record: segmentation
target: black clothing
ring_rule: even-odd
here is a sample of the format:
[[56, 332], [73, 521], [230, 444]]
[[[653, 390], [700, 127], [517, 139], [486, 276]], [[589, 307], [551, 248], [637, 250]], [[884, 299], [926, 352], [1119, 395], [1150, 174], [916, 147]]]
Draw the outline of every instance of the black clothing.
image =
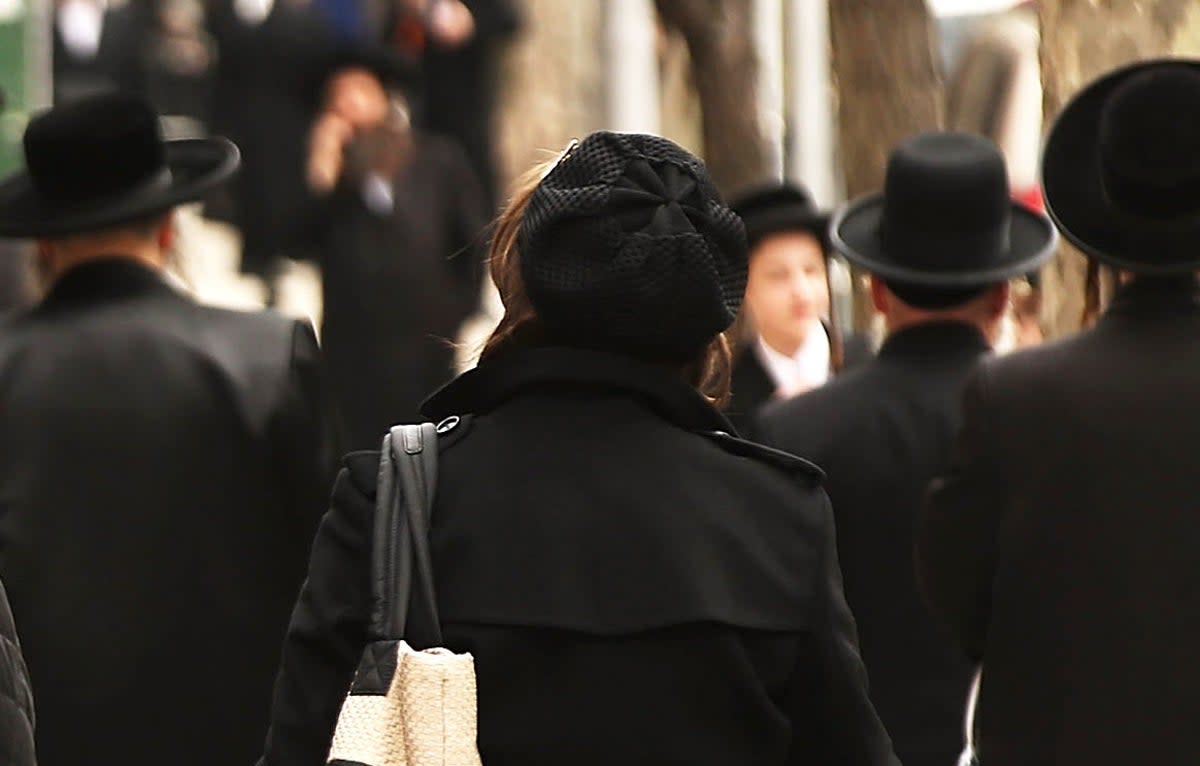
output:
[[393, 424], [418, 420], [420, 403], [454, 376], [454, 342], [464, 321], [476, 311], [481, 290], [487, 218], [478, 183], [460, 149], [444, 138], [414, 134], [410, 160], [391, 181], [394, 200], [390, 213], [376, 214], [364, 202], [360, 177], [342, 183], [324, 203], [316, 238], [320, 245], [324, 301], [322, 341], [330, 382], [346, 429], [347, 445], [353, 449], [377, 448], [386, 429]]
[[982, 660], [983, 674], [976, 724], [981, 761], [988, 766], [1195, 764], [1200, 758], [1191, 712], [1200, 708], [1200, 666], [1194, 660], [1195, 637], [1200, 626], [1199, 520], [1197, 514], [1200, 425], [1192, 404], [1200, 385], [1200, 358], [1194, 353], [1200, 333], [1200, 292], [1188, 277], [1173, 282], [1139, 279], [1121, 291], [1094, 329], [1064, 340], [983, 364], [967, 390], [963, 430], [952, 467], [930, 496], [920, 538], [919, 559], [924, 591], [972, 657]]
[[7, 766], [36, 766], [34, 742], [34, 703], [29, 679], [8, 600], [4, 588], [0, 584], [0, 764]]
[[63, 39], [57, 20], [52, 24], [53, 52], [53, 87], [55, 105], [114, 89], [137, 94], [145, 94], [147, 75], [143, 52], [150, 39], [148, 21], [142, 9], [134, 4], [103, 10], [99, 44], [94, 56], [89, 57], [72, 51]]
[[890, 335], [874, 360], [801, 397], [765, 409], [755, 434], [768, 444], [811, 459], [827, 472], [826, 487], [833, 505], [847, 600], [859, 626], [864, 661], [871, 683], [871, 696], [905, 766], [935, 766], [953, 764], [962, 746], [962, 717], [972, 669], [947, 635], [941, 632], [919, 596], [914, 572], [913, 549], [921, 499], [929, 481], [946, 467], [960, 418], [962, 388], [972, 368], [990, 350], [981, 332], [969, 325], [951, 322], [915, 326]]
[[422, 128], [456, 141], [464, 150], [483, 187], [484, 202], [489, 213], [496, 208], [498, 200], [496, 171], [493, 155], [493, 116], [499, 83], [498, 79], [500, 46], [517, 33], [522, 21], [513, 0], [463, 0], [474, 16], [475, 32], [471, 40], [456, 48], [444, 48], [434, 43], [425, 48], [422, 63], [424, 82], [420, 114]]
[[733, 364], [731, 378], [731, 394], [725, 413], [740, 435], [749, 437], [754, 431], [756, 414], [766, 405], [774, 399], [778, 386], [764, 365], [756, 348], [752, 345], [738, 353]]
[[324, 83], [333, 70], [339, 44], [314, 9], [277, 1], [264, 21], [254, 26], [245, 22], [235, 13], [233, 0], [217, 0], [210, 7], [209, 29], [219, 48], [213, 83], [212, 132], [232, 139], [242, 151], [242, 168], [230, 188], [232, 220], [243, 236], [241, 270], [265, 276], [279, 257], [313, 257], [304, 238], [304, 218], [313, 203], [305, 175], [310, 131], [317, 114]]
[[252, 761], [266, 729], [272, 672], [333, 467], [320, 402], [317, 346], [309, 326], [269, 313], [247, 314], [200, 306], [170, 287], [157, 273], [126, 258], [80, 264], [59, 279], [41, 305], [0, 325], [0, 569], [21, 634], [38, 701], [38, 756], [42, 766], [74, 766], [79, 763], [194, 766]]
[[[759, 412], [773, 400], [778, 387], [763, 363], [753, 344], [738, 353], [733, 364], [731, 380], [731, 397], [725, 409], [726, 415], [741, 435], [755, 440], [756, 419]], [[843, 341], [841, 369], [834, 370], [834, 375], [842, 374], [871, 359], [874, 353], [869, 340], [865, 334], [852, 334]], [[825, 326], [826, 333], [831, 333], [830, 328]]]
[[[841, 597], [828, 505], [811, 465], [727, 435], [729, 424], [694, 391], [666, 372], [619, 356], [564, 349], [540, 349], [498, 358], [457, 379], [425, 406], [430, 417], [464, 414], [464, 422], [441, 438], [439, 477], [431, 537], [446, 646], [474, 654], [478, 673], [480, 753], [488, 765], [671, 763], [689, 764], [778, 763], [893, 764], [889, 742], [870, 707], [854, 642], [853, 621]], [[369, 599], [369, 553], [378, 453], [349, 455], [314, 547], [309, 576], [289, 628], [264, 765], [312, 766], [324, 763], [336, 716], [366, 639]]]
[[27, 242], [15, 240], [0, 240], [0, 317], [11, 311], [26, 307], [33, 300], [32, 248]]

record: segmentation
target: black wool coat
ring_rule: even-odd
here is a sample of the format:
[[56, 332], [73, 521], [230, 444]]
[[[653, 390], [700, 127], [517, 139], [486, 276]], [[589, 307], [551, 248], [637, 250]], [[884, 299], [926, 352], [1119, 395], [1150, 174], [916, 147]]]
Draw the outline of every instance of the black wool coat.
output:
[[1200, 419], [1194, 405], [1200, 386], [1200, 296], [1194, 283], [1139, 280], [1121, 291], [1095, 328], [1069, 339], [986, 363], [968, 387], [964, 426], [954, 464], [930, 495], [918, 549], [925, 593], [973, 657], [982, 660], [983, 674], [976, 724], [980, 760], [989, 766], [1196, 764], [1200, 759], [1193, 718], [1200, 707], [1200, 666], [1194, 652], [1200, 624], [1200, 515]]
[[[446, 646], [474, 654], [478, 675], [479, 749], [488, 766], [555, 764], [895, 764], [890, 744], [868, 701], [851, 618], [841, 595], [829, 508], [813, 467], [798, 459], [727, 436], [728, 422], [691, 389], [666, 372], [610, 354], [542, 348], [496, 359], [457, 379], [426, 405], [429, 416], [463, 415], [463, 423], [442, 437], [431, 539]], [[370, 543], [378, 453], [348, 456], [313, 549], [309, 575], [289, 627], [264, 759], [265, 766], [319, 766], [327, 755], [335, 720], [367, 638]]]
[[890, 336], [874, 360], [812, 392], [764, 410], [755, 433], [764, 442], [817, 462], [827, 473], [826, 488], [833, 505], [847, 599], [858, 624], [863, 655], [871, 684], [871, 696], [905, 766], [935, 766], [954, 763], [962, 746], [962, 715], [972, 670], [966, 658], [929, 612], [919, 595], [914, 568], [914, 546], [921, 499], [929, 481], [946, 468], [960, 419], [962, 389], [971, 370], [990, 349], [981, 333], [966, 323], [941, 323], [908, 328]]
[[35, 766], [34, 727], [35, 720], [33, 697], [29, 679], [5, 589], [0, 584], [0, 764], [7, 766]]
[[98, 764], [202, 766], [253, 762], [265, 734], [274, 666], [333, 469], [321, 407], [318, 351], [310, 327], [269, 313], [246, 314], [199, 306], [134, 261], [113, 259], [77, 266], [61, 278], [39, 306], [0, 325], [0, 574], [8, 590], [38, 702], [38, 757], [43, 766]]

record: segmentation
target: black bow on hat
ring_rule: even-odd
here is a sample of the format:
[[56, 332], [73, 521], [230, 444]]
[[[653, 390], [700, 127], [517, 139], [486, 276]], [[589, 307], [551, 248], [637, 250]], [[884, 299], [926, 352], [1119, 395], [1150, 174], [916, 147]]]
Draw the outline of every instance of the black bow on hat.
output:
[[569, 149], [534, 191], [522, 220], [518, 244], [526, 290], [546, 329], [559, 342], [622, 352], [657, 359], [689, 359], [732, 323], [741, 304], [746, 278], [746, 242], [741, 220], [723, 203], [700, 160], [666, 139], [647, 135], [598, 132]]
[[1068, 239], [1087, 254], [1119, 268], [1150, 274], [1185, 273], [1200, 268], [1200, 60], [1158, 59], [1118, 69], [1089, 84], [1068, 103], [1049, 133], [1043, 160], [1043, 183], [1048, 211]]
[[109, 227], [167, 210], [176, 205], [201, 198], [204, 192], [233, 174], [239, 163], [239, 152], [231, 142], [220, 138], [164, 141], [156, 114], [148, 104], [137, 97], [109, 92], [58, 106], [35, 117], [24, 132], [25, 168], [0, 182], [0, 236], [15, 237], [61, 236]]

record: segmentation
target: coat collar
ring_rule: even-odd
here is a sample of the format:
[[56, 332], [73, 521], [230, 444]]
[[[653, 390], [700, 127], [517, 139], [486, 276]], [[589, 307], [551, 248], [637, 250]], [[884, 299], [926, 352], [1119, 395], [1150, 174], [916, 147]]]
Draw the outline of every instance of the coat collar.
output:
[[966, 355], [976, 355], [991, 352], [991, 347], [984, 335], [978, 328], [968, 323], [955, 321], [941, 321], [914, 325], [888, 335], [877, 356], [881, 359], [929, 360]]
[[1174, 276], [1170, 277], [1139, 277], [1122, 287], [1117, 293], [1101, 321], [1110, 317], [1175, 315], [1193, 313], [1200, 313], [1200, 283], [1193, 276]]
[[516, 351], [488, 361], [460, 376], [430, 397], [422, 407], [422, 412], [435, 421], [457, 414], [478, 414], [492, 409], [526, 389], [546, 385], [576, 386], [625, 391], [648, 402], [655, 411], [668, 420], [689, 430], [734, 433], [731, 423], [697, 391], [665, 370], [618, 354], [560, 347], [550, 347]]
[[147, 294], [162, 294], [177, 295], [176, 291], [168, 284], [160, 272], [133, 259], [119, 256], [113, 256], [84, 263], [72, 268], [55, 282], [41, 303], [42, 309], [51, 309], [63, 306], [102, 302], [135, 297]]

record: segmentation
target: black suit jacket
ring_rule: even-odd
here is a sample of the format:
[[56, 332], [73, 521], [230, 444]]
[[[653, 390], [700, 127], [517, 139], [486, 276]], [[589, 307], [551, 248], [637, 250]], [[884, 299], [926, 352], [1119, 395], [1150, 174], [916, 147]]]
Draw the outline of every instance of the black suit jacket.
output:
[[[828, 505], [811, 465], [730, 436], [728, 422], [676, 377], [620, 356], [563, 349], [541, 349], [490, 361], [456, 380], [425, 407], [432, 418], [462, 413], [465, 422], [442, 437], [431, 539], [446, 646], [474, 654], [478, 676], [479, 749], [488, 766], [652, 764], [895, 764], [890, 744], [867, 700], [852, 622], [842, 597]], [[319, 766], [325, 762], [336, 717], [366, 640], [370, 598], [370, 556], [378, 453], [349, 455], [314, 546], [310, 574], [289, 628], [264, 763], [268, 766]]]
[[[750, 345], [739, 353], [733, 363], [731, 381], [731, 396], [724, 412], [741, 436], [755, 438], [754, 430], [756, 418], [761, 409], [772, 401], [778, 386], [764, 365], [754, 347]], [[834, 374], [844, 373], [870, 360], [874, 353], [867, 335], [853, 334], [843, 341], [841, 366]], [[826, 325], [826, 333], [830, 335], [831, 331]]]
[[1094, 329], [1058, 343], [995, 360], [982, 367], [968, 389], [964, 428], [953, 467], [931, 494], [921, 535], [920, 562], [925, 591], [973, 657], [982, 659], [983, 677], [977, 720], [980, 757], [989, 766], [1068, 764], [1193, 764], [1200, 761], [1194, 718], [1200, 707], [1200, 664], [1196, 659], [1196, 639], [1200, 626], [1200, 457], [1200, 421], [1195, 404], [1200, 385], [1200, 297], [1193, 282], [1138, 281], [1122, 291]]
[[59, 280], [42, 304], [0, 326], [0, 572], [8, 589], [38, 700], [38, 756], [42, 766], [100, 763], [206, 765], [252, 762], [265, 734], [273, 667], [330, 480], [330, 449], [319, 406], [318, 352], [309, 326], [276, 315], [238, 313], [200, 306], [168, 286], [156, 273], [131, 261], [114, 259], [78, 266]]
[[913, 550], [918, 512], [927, 483], [946, 467], [960, 418], [962, 388], [971, 370], [990, 348], [979, 331], [963, 323], [942, 323], [912, 327], [889, 336], [876, 358], [800, 398], [766, 408], [756, 433], [764, 442], [817, 462], [827, 473], [826, 487], [833, 504], [848, 603], [858, 623], [864, 659], [871, 683], [872, 698], [896, 745], [897, 754], [907, 766], [953, 764], [962, 745], [961, 720], [971, 672], [965, 657], [938, 627], [919, 596], [914, 573]]

